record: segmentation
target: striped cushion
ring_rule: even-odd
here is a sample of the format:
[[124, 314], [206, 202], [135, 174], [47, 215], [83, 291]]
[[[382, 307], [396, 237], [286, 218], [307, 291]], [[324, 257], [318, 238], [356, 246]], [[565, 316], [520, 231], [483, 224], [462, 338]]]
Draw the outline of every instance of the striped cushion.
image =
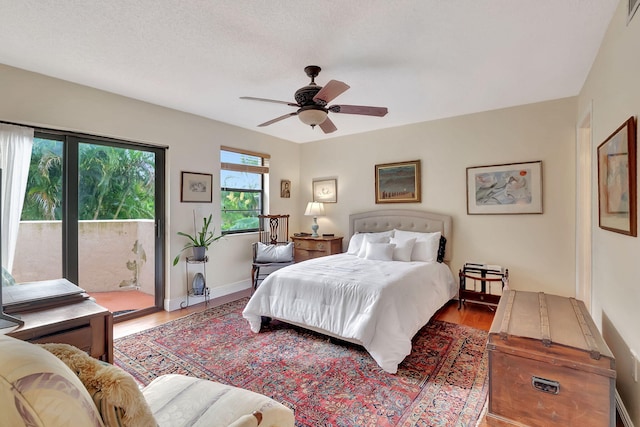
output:
[[74, 426], [101, 427], [103, 424], [89, 394], [75, 374], [62, 362], [50, 353], [35, 345], [0, 334], [0, 425], [15, 426], [36, 426], [59, 427]]

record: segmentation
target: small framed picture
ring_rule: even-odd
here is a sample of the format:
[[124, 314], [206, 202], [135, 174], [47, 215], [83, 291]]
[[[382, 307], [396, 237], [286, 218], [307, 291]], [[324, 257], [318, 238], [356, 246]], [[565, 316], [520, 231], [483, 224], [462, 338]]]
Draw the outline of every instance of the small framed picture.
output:
[[637, 237], [636, 188], [636, 127], [635, 118], [631, 117], [624, 123], [597, 148], [598, 161], [599, 227], [606, 230]]
[[290, 198], [291, 190], [291, 181], [289, 180], [281, 180], [281, 198]]
[[421, 203], [421, 164], [419, 160], [405, 162], [381, 164], [375, 165], [375, 204], [388, 203]]
[[183, 172], [181, 174], [181, 202], [189, 202], [212, 203], [212, 174], [189, 172]]
[[320, 179], [318, 180], [313, 180], [312, 188], [313, 194], [313, 202], [332, 203], [337, 203], [337, 179]]
[[532, 162], [503, 164], [498, 165], [471, 167], [467, 167], [467, 214], [543, 214], [542, 201], [542, 162], [537, 160]]

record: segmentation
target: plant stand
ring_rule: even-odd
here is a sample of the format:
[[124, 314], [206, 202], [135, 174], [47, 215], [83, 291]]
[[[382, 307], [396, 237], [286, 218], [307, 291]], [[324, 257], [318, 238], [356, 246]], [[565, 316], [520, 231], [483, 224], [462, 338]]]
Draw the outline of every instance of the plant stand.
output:
[[[204, 260], [195, 260], [194, 257], [186, 257], [185, 268], [186, 282], [187, 292], [185, 301], [181, 302], [180, 305], [181, 308], [185, 308], [189, 306], [189, 301], [190, 297], [195, 298], [195, 297], [199, 298], [204, 297], [205, 306], [209, 305], [208, 304], [210, 299], [210, 291], [207, 285], [206, 272], [206, 264], [208, 261], [208, 256], [205, 256]], [[193, 289], [189, 280], [189, 270], [192, 265], [202, 267], [202, 273], [204, 278], [205, 284], [203, 291], [203, 293], [198, 295], [194, 294]]]

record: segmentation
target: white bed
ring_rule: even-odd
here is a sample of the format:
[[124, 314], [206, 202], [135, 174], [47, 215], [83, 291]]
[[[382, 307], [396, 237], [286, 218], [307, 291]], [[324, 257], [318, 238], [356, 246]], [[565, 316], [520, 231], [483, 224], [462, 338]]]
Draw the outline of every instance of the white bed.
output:
[[[272, 273], [264, 280], [251, 298], [243, 312], [254, 332], [260, 332], [262, 316], [274, 318], [363, 346], [383, 370], [395, 374], [398, 366], [411, 351], [411, 340], [421, 327], [425, 325], [437, 310], [457, 294], [457, 284], [447, 263], [451, 253], [451, 217], [422, 211], [398, 210], [380, 210], [350, 215], [350, 236], [356, 233], [378, 233], [395, 229], [423, 233], [440, 233], [448, 239], [443, 262], [401, 261], [381, 261], [346, 253], [313, 259], [289, 266]], [[369, 250], [377, 245], [371, 243]]]

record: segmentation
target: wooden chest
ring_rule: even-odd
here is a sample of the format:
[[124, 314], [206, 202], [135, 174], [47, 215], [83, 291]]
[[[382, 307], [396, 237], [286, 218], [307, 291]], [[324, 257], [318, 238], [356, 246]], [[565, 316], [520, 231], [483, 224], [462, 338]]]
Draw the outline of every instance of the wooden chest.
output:
[[613, 355], [600, 335], [583, 302], [575, 299], [540, 293], [509, 290], [501, 299], [489, 334], [487, 347], [489, 352], [489, 400], [487, 423], [492, 426], [514, 425], [521, 426], [615, 426], [614, 390], [615, 386], [615, 363]]

